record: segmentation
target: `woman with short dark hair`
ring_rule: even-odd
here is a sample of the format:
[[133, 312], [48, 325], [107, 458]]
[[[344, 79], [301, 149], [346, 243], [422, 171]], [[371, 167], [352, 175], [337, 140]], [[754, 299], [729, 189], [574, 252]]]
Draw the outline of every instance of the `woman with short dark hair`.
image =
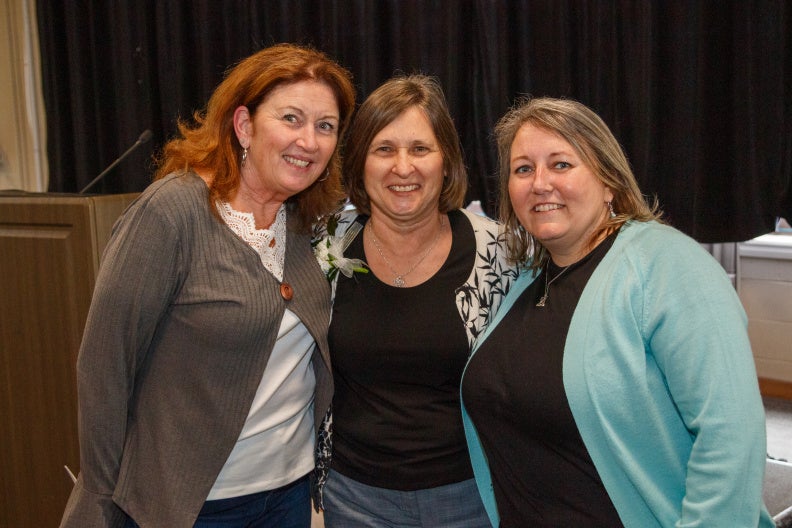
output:
[[[515, 268], [506, 263], [501, 228], [496, 222], [460, 209], [468, 186], [459, 140], [439, 84], [431, 76], [413, 75], [393, 78], [376, 89], [357, 110], [345, 151], [343, 180], [355, 209], [332, 220], [316, 251], [333, 279], [335, 298], [329, 337], [335, 382], [332, 423], [333, 455], [324, 491], [325, 525], [329, 528], [360, 526], [421, 526], [435, 528], [483, 528], [489, 524], [476, 488], [466, 451], [459, 404], [459, 380], [473, 340], [484, 329], [515, 276]], [[349, 261], [367, 262], [369, 273], [356, 273]]]

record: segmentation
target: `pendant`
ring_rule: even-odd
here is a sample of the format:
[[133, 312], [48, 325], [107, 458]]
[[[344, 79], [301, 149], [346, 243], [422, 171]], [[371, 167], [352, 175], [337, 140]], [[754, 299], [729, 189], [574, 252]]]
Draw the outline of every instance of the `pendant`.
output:
[[545, 295], [543, 295], [537, 303], [536, 306], [539, 307], [544, 307], [546, 303], [548, 296], [546, 293]]
[[403, 280], [402, 276], [397, 276], [394, 280], [394, 285], [395, 287], [404, 288], [406, 285], [405, 281]]

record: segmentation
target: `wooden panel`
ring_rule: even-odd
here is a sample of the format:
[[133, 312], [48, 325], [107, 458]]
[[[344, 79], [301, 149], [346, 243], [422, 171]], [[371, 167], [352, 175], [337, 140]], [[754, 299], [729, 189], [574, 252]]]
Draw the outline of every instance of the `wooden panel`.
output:
[[792, 384], [792, 362], [786, 361], [781, 361], [759, 357], [755, 357], [755, 363], [758, 376], [764, 379], [771, 380], [779, 382]]
[[3, 447], [0, 452], [0, 527], [27, 528], [57, 526], [71, 488], [64, 465], [77, 472], [79, 462], [75, 374], [76, 358], [100, 259], [112, 222], [135, 195], [100, 196], [96, 197], [39, 195], [0, 196], [0, 345], [0, 435]]
[[741, 288], [739, 295], [746, 312], [751, 319], [756, 319], [792, 323], [792, 282], [749, 279], [742, 279]]
[[760, 391], [763, 396], [788, 399], [788, 400], [792, 400], [792, 383], [779, 381], [760, 377], [759, 382]]
[[753, 351], [755, 357], [770, 359], [782, 362], [788, 362], [792, 368], [792, 364], [792, 324], [765, 320], [749, 319], [748, 331]]
[[741, 279], [755, 279], [781, 281], [792, 281], [792, 259], [776, 259], [741, 256], [739, 272]]

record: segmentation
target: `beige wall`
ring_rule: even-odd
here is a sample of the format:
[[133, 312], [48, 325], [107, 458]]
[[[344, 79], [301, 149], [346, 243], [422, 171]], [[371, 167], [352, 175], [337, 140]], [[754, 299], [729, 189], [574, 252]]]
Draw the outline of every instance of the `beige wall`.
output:
[[41, 71], [35, 8], [35, 0], [0, 0], [0, 190], [15, 189], [38, 192], [47, 190], [48, 170], [46, 156], [46, 138], [45, 119], [41, 89]]

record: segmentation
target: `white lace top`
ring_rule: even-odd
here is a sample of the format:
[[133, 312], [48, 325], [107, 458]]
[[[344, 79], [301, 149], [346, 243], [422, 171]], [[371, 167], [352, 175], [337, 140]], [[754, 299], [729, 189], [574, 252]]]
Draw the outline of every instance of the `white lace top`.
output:
[[[314, 393], [316, 382], [312, 364], [312, 352], [315, 346], [314, 339], [296, 314], [287, 308], [284, 313], [277, 338], [240, 435], [210, 491], [207, 500], [216, 500], [247, 495], [284, 486], [309, 473], [314, 465]], [[228, 203], [218, 202], [219, 215], [231, 229], [257, 252], [265, 269], [279, 280], [283, 280], [286, 238], [286, 207], [282, 204], [270, 229], [256, 229], [253, 214], [234, 210]]]
[[222, 219], [231, 229], [236, 234], [252, 247], [259, 255], [263, 266], [281, 282], [283, 279], [283, 272], [285, 257], [286, 235], [286, 204], [281, 205], [276, 215], [276, 219], [269, 229], [257, 229], [255, 225], [255, 219], [252, 213], [238, 211], [233, 209], [229, 203], [218, 201], [218, 210]]

